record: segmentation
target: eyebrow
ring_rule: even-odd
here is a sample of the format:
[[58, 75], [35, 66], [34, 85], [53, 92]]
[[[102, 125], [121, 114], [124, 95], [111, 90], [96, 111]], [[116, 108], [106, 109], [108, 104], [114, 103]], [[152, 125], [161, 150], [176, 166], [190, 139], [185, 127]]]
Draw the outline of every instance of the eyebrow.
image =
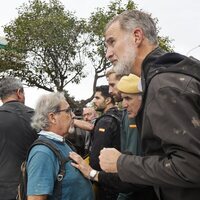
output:
[[131, 97], [129, 96], [122, 96], [123, 99], [131, 99]]

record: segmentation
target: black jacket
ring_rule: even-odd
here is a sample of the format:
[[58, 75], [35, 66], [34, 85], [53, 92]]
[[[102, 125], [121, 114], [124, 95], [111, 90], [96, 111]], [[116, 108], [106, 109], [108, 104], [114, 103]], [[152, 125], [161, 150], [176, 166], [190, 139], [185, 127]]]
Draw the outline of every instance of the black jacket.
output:
[[105, 173], [104, 171], [100, 171], [98, 177], [98, 184], [105, 188], [109, 188], [111, 190], [116, 193], [121, 193], [120, 195], [124, 197], [125, 199], [129, 200], [133, 199], [140, 200], [157, 200], [156, 194], [151, 186], [140, 185], [128, 183], [126, 182], [122, 182], [117, 173]]
[[0, 199], [4, 200], [11, 199], [15, 199], [17, 194], [17, 187], [19, 183], [19, 179], [21, 163], [26, 159], [26, 153], [30, 146], [37, 137], [36, 133], [30, 126], [30, 119], [33, 114], [33, 109], [27, 107], [21, 103], [14, 101], [3, 104], [0, 108]]
[[[91, 150], [89, 158], [90, 166], [94, 169], [101, 171], [101, 169], [99, 163], [99, 158], [100, 152], [104, 147], [109, 148], [113, 147], [119, 150], [120, 150], [120, 138], [121, 122], [122, 112], [120, 111], [115, 107], [114, 107], [112, 108], [111, 108], [105, 113], [100, 117], [96, 119], [93, 131], [92, 132], [92, 141]], [[98, 189], [98, 199], [101, 200], [113, 200], [117, 199], [118, 193], [112, 188], [110, 188], [104, 185], [100, 184], [97, 183]]]
[[200, 62], [192, 58], [188, 58], [182, 55], [174, 53], [164, 53], [161, 49], [157, 48], [147, 56], [143, 62], [142, 69], [142, 83], [144, 90], [143, 104], [137, 119], [137, 125], [141, 132], [142, 140], [142, 147], [145, 157], [124, 155], [120, 156], [118, 163], [118, 169], [120, 178], [124, 181], [140, 184], [144, 184], [153, 185], [159, 198], [163, 200], [195, 200], [199, 199], [200, 193], [200, 107]]
[[120, 129], [122, 113], [123, 112], [119, 111], [116, 107], [112, 107], [114, 108], [111, 108], [105, 113], [103, 115], [96, 119], [92, 133], [92, 142], [90, 156], [90, 164], [92, 168], [97, 170], [100, 171], [101, 169], [99, 163], [99, 158], [100, 152], [104, 147], [108, 148], [112, 148], [112, 147], [117, 149], [120, 150]]

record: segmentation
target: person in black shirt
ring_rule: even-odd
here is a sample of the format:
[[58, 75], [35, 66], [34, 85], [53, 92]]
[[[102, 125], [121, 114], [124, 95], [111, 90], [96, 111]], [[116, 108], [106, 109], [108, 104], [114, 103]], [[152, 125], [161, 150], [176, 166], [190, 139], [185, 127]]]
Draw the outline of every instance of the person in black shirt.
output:
[[37, 137], [36, 132], [31, 128], [30, 124], [30, 120], [34, 112], [34, 110], [24, 105], [25, 99], [23, 87], [22, 83], [17, 79], [11, 77], [7, 77], [2, 79], [0, 83], [0, 97], [3, 103], [3, 104], [0, 108], [0, 200], [12, 200], [16, 199], [17, 193], [17, 187], [19, 183], [20, 170], [21, 164], [26, 158], [26, 153], [30, 146]]
[[[114, 99], [113, 98], [109, 93], [109, 88], [106, 84], [96, 88], [96, 91], [93, 102], [94, 104], [95, 110], [103, 113], [96, 121], [94, 125], [94, 128], [92, 132], [92, 141], [90, 154], [89, 159], [89, 163], [92, 168], [96, 170], [101, 171], [100, 165], [99, 164], [99, 160], [98, 156], [100, 155], [100, 151], [104, 148], [109, 148], [113, 147], [119, 150], [120, 150], [120, 129], [121, 117], [121, 113], [115, 105]], [[98, 199], [106, 200], [111, 199], [117, 199], [118, 193], [117, 193], [106, 187], [103, 187], [99, 186], [99, 190]]]

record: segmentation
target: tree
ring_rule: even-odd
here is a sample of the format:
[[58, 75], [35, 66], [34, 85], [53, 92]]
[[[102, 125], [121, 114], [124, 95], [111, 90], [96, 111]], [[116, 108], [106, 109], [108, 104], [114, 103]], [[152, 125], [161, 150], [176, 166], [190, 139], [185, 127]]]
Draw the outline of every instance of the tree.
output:
[[[21, 54], [19, 54], [14, 51], [7, 51], [4, 49], [0, 49], [0, 72], [2, 76], [7, 75], [9, 75], [10, 72], [12, 75], [12, 71], [17, 71], [23, 69], [25, 66], [25, 64], [23, 63]], [[5, 46], [4, 48], [6, 48]]]
[[9, 52], [15, 50], [17, 55], [21, 55], [20, 61], [23, 61], [24, 67], [19, 70], [13, 70], [9, 73], [22, 78], [29, 86], [36, 86], [48, 91], [63, 91], [65, 86], [70, 82], [78, 84], [81, 78], [85, 77], [83, 70], [84, 64], [79, 57], [81, 48], [83, 45], [81, 41], [81, 36], [84, 29], [85, 23], [83, 20], [78, 20], [72, 13], [65, 11], [63, 5], [57, 0], [52, 0], [48, 3], [37, 0], [33, 0], [29, 5], [25, 4], [19, 8], [18, 12], [19, 16], [7, 26], [4, 29], [8, 43], [6, 50]]
[[[113, 1], [109, 4], [107, 9], [105, 8], [98, 8], [97, 7], [96, 12], [91, 13], [91, 15], [88, 21], [88, 25], [87, 28], [89, 35], [88, 44], [90, 44], [90, 48], [86, 48], [89, 50], [86, 53], [91, 62], [95, 72], [94, 80], [93, 85], [93, 91], [95, 91], [96, 84], [98, 79], [104, 76], [105, 76], [105, 70], [112, 66], [111, 65], [106, 59], [105, 56], [104, 35], [104, 31], [105, 27], [109, 20], [111, 20], [114, 16], [119, 14], [126, 10], [134, 9], [138, 9], [134, 2], [130, 0], [125, 4], [120, 0], [115, 0], [117, 1]], [[169, 38], [167, 37], [163, 37], [159, 36], [159, 41], [161, 48], [165, 49], [167, 51], [172, 51], [172, 48], [170, 44], [171, 42]], [[87, 100], [88, 102], [92, 100], [93, 96]], [[158, 23], [158, 19], [154, 19], [156, 24]], [[159, 29], [158, 27], [158, 31], [159, 33]]]
[[[87, 21], [77, 19], [74, 14], [64, 10], [63, 5], [57, 0], [50, 0], [49, 3], [43, 2], [39, 0], [34, 0], [28, 4], [30, 5], [24, 4], [19, 9], [19, 16], [13, 21], [9, 25], [5, 26], [6, 37], [8, 44], [4, 52], [3, 58], [0, 57], [0, 66], [5, 63], [9, 70], [4, 69], [2, 74], [9, 73], [21, 78], [23, 80], [30, 86], [35, 86], [50, 91], [56, 90], [61, 91], [65, 90], [67, 84], [70, 82], [77, 84], [86, 76], [84, 70], [85, 62], [83, 62], [83, 56], [87, 62], [87, 66], [92, 65], [95, 73], [93, 84], [93, 95], [87, 99], [78, 102], [65, 91], [67, 99], [73, 107], [84, 106], [93, 99], [97, 82], [97, 80], [105, 75], [105, 70], [112, 65], [105, 59], [104, 34], [104, 28], [108, 21], [114, 16], [128, 9], [136, 9], [137, 7], [132, 0], [130, 0], [124, 5], [121, 0], [116, 0], [110, 3], [107, 8], [97, 8], [91, 15]], [[158, 37], [162, 48], [171, 51], [170, 41], [168, 37]], [[10, 58], [11, 51], [14, 56]], [[154, 20], [157, 24], [157, 19]]]

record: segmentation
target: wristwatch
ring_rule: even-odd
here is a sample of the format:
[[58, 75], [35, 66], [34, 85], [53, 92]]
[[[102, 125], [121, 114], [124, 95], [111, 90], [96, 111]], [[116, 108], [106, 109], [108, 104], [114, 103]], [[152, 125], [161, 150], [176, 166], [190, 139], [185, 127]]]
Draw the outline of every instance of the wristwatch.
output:
[[92, 169], [89, 174], [89, 178], [90, 180], [94, 180], [95, 176], [96, 176], [98, 171], [97, 171], [93, 169]]

